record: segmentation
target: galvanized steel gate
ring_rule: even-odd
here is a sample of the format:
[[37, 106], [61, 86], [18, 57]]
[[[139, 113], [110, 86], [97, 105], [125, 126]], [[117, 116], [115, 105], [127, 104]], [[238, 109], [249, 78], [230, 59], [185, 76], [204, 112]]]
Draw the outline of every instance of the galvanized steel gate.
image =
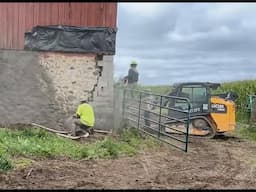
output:
[[[171, 96], [155, 94], [149, 92], [132, 89], [124, 88], [123, 99], [123, 112], [122, 116], [127, 126], [137, 128], [138, 130], [147, 134], [174, 147], [187, 152], [188, 150], [189, 127], [190, 121], [190, 102], [187, 98]], [[171, 107], [167, 104], [174, 101], [179, 102], [183, 104], [183, 110], [179, 107]], [[182, 114], [183, 118], [177, 118], [170, 115], [172, 111], [173, 112]], [[183, 124], [185, 129], [182, 131], [178, 129], [174, 125], [176, 124]], [[172, 126], [168, 126], [167, 122], [173, 122]], [[168, 128], [169, 132], [166, 131]]]

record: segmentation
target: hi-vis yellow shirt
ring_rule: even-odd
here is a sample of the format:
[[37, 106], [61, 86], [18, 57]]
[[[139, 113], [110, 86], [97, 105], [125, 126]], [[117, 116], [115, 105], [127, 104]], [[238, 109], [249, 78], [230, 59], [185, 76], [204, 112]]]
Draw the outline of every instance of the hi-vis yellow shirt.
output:
[[80, 116], [80, 120], [82, 124], [93, 127], [94, 125], [95, 120], [93, 108], [88, 104], [87, 103], [83, 103], [78, 106], [77, 111], [76, 113]]

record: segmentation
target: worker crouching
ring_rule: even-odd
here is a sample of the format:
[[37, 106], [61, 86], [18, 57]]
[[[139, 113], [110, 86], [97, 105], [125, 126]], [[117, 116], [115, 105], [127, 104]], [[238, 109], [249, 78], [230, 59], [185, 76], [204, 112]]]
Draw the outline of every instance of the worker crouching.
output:
[[89, 134], [93, 134], [93, 128], [95, 121], [94, 112], [93, 108], [86, 99], [85, 101], [81, 101], [76, 111], [76, 114], [69, 118], [65, 120], [64, 125], [64, 127], [70, 130], [71, 135], [73, 136], [77, 136], [77, 133], [82, 131], [83, 132], [85, 133], [85, 136], [89, 136]]

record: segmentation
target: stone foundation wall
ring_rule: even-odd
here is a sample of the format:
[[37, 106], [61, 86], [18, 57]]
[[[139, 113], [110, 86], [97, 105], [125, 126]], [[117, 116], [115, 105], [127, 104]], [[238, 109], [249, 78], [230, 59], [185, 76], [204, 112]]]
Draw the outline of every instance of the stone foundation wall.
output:
[[103, 56], [102, 60], [98, 61], [94, 55], [89, 55], [69, 54], [25, 51], [3, 50], [0, 53], [0, 124], [27, 123], [33, 122], [57, 129], [62, 129], [64, 119], [75, 112], [76, 108], [80, 101], [89, 98], [93, 99], [92, 105], [95, 109], [96, 123], [95, 128], [108, 130], [113, 128], [112, 124], [113, 118], [113, 56]]
[[63, 111], [67, 113], [74, 111], [79, 103], [79, 101], [84, 100], [93, 96], [93, 92], [98, 83], [99, 70], [94, 56], [84, 56], [71, 54], [45, 53], [47, 54], [40, 54], [39, 59], [40, 65], [47, 74], [52, 81], [53, 86], [55, 89], [55, 98], [54, 98]]

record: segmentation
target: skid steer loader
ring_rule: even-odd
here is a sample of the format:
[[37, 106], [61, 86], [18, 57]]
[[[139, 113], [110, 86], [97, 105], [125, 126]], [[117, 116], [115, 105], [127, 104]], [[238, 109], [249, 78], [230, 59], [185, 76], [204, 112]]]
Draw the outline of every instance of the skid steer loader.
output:
[[[218, 134], [223, 134], [224, 132], [233, 131], [236, 125], [235, 118], [235, 105], [234, 101], [238, 97], [236, 93], [231, 92], [220, 94], [212, 94], [211, 90], [217, 89], [220, 85], [219, 83], [199, 82], [191, 82], [187, 83], [181, 83], [174, 86], [174, 90], [167, 95], [186, 98], [190, 99], [191, 108], [190, 112], [190, 116], [189, 135], [212, 138]], [[184, 123], [180, 123], [177, 119], [182, 120], [187, 120], [186, 114], [182, 113], [172, 110], [168, 110], [168, 115], [171, 119], [166, 120], [165, 125], [167, 125], [165, 128], [165, 132], [170, 133], [175, 133], [175, 129], [180, 131], [185, 132], [186, 128]], [[188, 110], [188, 105], [183, 100], [175, 99], [169, 99], [167, 103], [167, 108], [174, 108], [184, 110]]]

